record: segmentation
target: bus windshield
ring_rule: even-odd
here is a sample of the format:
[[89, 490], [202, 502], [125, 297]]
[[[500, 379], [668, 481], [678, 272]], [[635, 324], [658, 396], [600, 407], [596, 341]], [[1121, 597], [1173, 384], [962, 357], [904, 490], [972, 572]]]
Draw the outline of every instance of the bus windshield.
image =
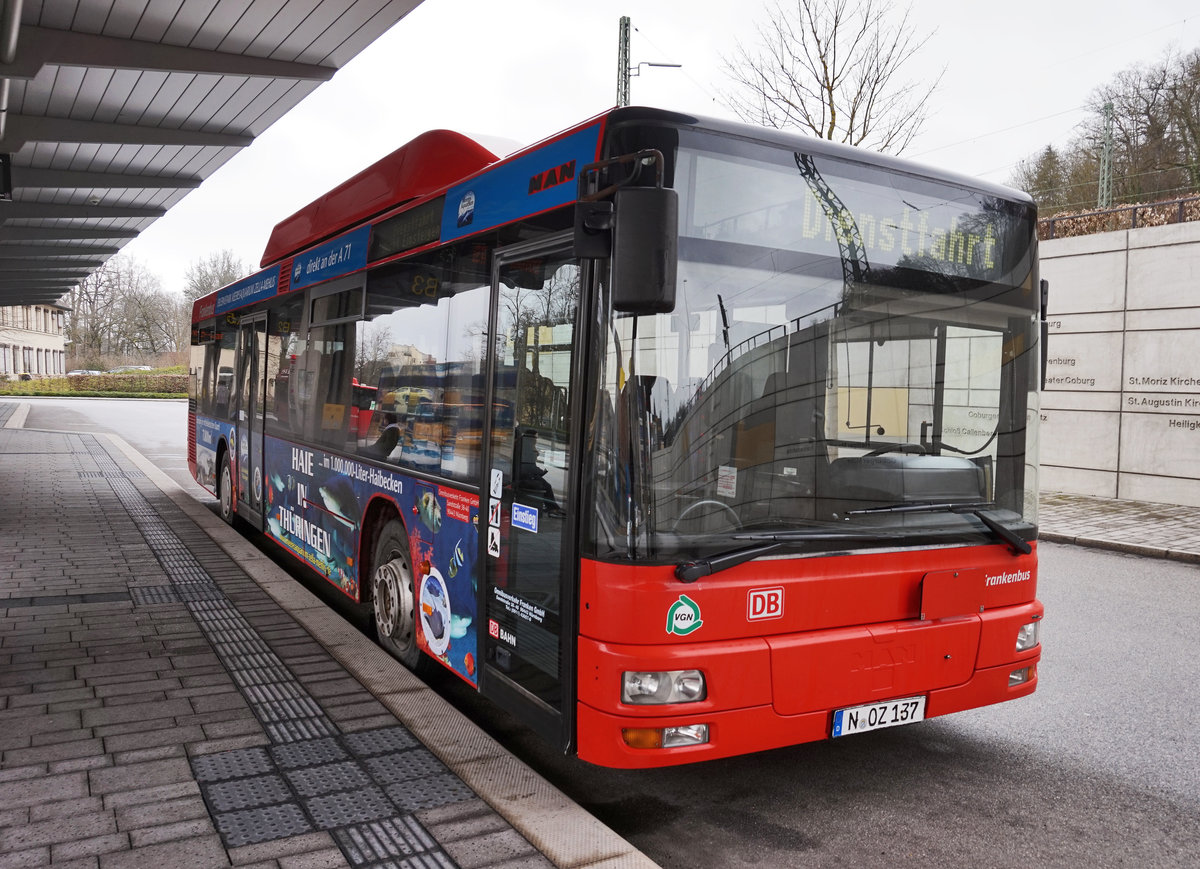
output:
[[1036, 445], [1027, 438], [1027, 416], [1037, 413], [1035, 251], [1032, 205], [999, 193], [717, 134], [685, 129], [673, 159], [674, 185], [680, 196], [679, 257], [676, 306], [671, 314], [611, 317], [594, 408], [596, 512], [590, 536], [599, 557], [684, 558], [735, 548], [748, 540], [794, 539], [815, 550], [994, 540], [995, 523], [1031, 537], [1036, 519]]

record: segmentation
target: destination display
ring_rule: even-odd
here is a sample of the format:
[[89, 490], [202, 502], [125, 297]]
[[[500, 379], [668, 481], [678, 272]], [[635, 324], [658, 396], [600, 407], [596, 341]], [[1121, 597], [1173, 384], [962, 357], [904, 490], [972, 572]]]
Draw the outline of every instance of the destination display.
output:
[[[878, 181], [879, 174], [843, 161], [781, 150], [777, 162], [742, 154], [681, 150], [676, 174], [696, 178], [690, 201], [681, 204], [681, 234], [701, 239], [820, 254], [844, 260], [868, 280], [881, 270], [902, 268], [982, 281], [1021, 284], [1029, 270], [1032, 233], [1032, 207], [925, 179], [905, 187], [894, 174]], [[699, 141], [717, 148], [728, 147], [705, 136]]]

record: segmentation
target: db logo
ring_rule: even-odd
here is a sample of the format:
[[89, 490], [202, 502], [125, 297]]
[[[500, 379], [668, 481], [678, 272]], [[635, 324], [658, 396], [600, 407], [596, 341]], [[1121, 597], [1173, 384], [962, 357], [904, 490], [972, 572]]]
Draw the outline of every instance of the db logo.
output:
[[781, 618], [783, 614], [784, 588], [780, 587], [753, 589], [748, 592], [748, 604], [747, 617], [749, 621]]
[[500, 628], [498, 622], [490, 618], [488, 622], [489, 634], [493, 638], [499, 638], [500, 632]]

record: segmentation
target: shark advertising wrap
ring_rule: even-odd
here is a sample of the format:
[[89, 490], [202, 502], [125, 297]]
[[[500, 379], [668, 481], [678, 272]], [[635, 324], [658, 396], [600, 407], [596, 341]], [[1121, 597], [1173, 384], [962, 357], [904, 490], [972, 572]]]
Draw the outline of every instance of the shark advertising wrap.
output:
[[216, 465], [217, 457], [217, 448], [222, 439], [232, 444], [234, 428], [233, 424], [203, 417], [197, 417], [195, 426], [196, 456], [196, 464], [195, 477], [198, 483], [211, 491], [216, 491], [217, 482], [216, 477], [218, 470]]
[[360, 575], [357, 556], [363, 509], [373, 498], [383, 496], [396, 504], [407, 529], [417, 601], [417, 640], [420, 647], [473, 685], [477, 683], [477, 564], [479, 496], [407, 476], [347, 457], [266, 437], [266, 533], [350, 596], [359, 599], [360, 584], [368, 579]]

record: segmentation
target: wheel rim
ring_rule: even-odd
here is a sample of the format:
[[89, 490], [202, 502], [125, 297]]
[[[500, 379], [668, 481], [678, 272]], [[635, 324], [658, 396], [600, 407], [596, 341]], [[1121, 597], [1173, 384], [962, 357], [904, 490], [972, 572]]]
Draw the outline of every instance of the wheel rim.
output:
[[380, 636], [390, 639], [401, 647], [407, 647], [413, 641], [414, 621], [414, 606], [411, 576], [404, 562], [399, 559], [394, 559], [378, 567], [374, 579], [375, 620]]
[[231, 471], [228, 462], [223, 462], [221, 469], [221, 474], [219, 490], [220, 504], [222, 516], [227, 517], [231, 516], [232, 512], [232, 486]]

